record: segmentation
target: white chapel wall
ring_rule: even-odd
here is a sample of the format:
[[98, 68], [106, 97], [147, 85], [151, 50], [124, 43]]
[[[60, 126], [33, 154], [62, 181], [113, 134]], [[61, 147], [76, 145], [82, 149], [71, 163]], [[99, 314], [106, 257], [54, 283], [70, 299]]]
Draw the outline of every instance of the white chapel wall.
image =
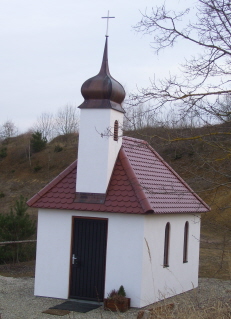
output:
[[70, 254], [71, 232], [71, 218], [62, 211], [47, 210], [39, 209], [38, 216], [37, 241], [36, 263], [35, 276], [35, 289], [34, 291], [35, 295], [42, 296], [62, 298], [68, 298], [69, 269], [70, 265]]
[[124, 285], [127, 294], [131, 299], [131, 305], [138, 308], [140, 303], [142, 264], [142, 254], [143, 244], [141, 239], [143, 238], [144, 221], [143, 216], [114, 213], [106, 213], [76, 212], [72, 211], [40, 209], [38, 214], [37, 253], [36, 262], [35, 295], [67, 299], [69, 291], [71, 233], [72, 229], [72, 216], [96, 217], [100, 218], [108, 218], [108, 231], [107, 254], [105, 290], [105, 298], [112, 289], [118, 289], [120, 285]]
[[142, 253], [143, 246], [142, 242], [144, 226], [144, 219], [142, 215], [116, 214], [112, 214], [109, 221], [108, 236], [107, 263], [106, 273], [105, 292], [105, 297], [107, 297], [109, 292], [113, 289], [118, 289], [122, 285], [124, 286], [127, 296], [131, 298], [131, 307], [139, 307], [140, 303], [142, 267]]
[[[38, 233], [35, 286], [35, 295], [68, 299], [69, 287], [72, 220], [72, 216], [108, 218], [108, 233], [105, 290], [105, 298], [112, 289], [118, 289], [120, 285], [124, 285], [127, 294], [131, 299], [131, 306], [136, 307], [142, 307], [156, 301], [161, 297], [165, 298], [197, 287], [198, 279], [199, 246], [200, 226], [200, 217], [192, 214], [156, 215], [135, 215], [111, 213], [77, 212], [72, 211], [40, 209], [38, 219]], [[170, 236], [170, 245], [169, 268], [163, 268], [163, 259], [165, 226], [168, 221], [171, 225]], [[188, 263], [183, 263], [183, 241], [185, 220], [189, 222], [189, 234]], [[145, 239], [147, 240], [151, 256], [150, 260]]]
[[[143, 269], [141, 301], [141, 307], [154, 302], [192, 289], [198, 286], [199, 249], [200, 229], [200, 214], [196, 215], [190, 214], [164, 214], [153, 216], [149, 215], [145, 216], [145, 228], [143, 244]], [[164, 245], [165, 227], [167, 222], [170, 222], [170, 234], [169, 257], [169, 267], [163, 268]], [[184, 226], [186, 221], [189, 221], [188, 251], [188, 263], [183, 263]], [[148, 247], [149, 247], [151, 256], [149, 256]]]

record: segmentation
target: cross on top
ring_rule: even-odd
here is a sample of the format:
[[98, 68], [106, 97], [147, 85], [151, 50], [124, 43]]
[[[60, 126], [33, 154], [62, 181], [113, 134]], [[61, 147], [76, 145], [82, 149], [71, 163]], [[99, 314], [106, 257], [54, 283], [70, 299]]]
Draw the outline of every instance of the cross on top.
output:
[[109, 10], [108, 13], [107, 17], [101, 17], [107, 19], [107, 24], [106, 33], [106, 37], [108, 37], [108, 33], [109, 21], [110, 18], [116, 18], [114, 17], [110, 17], [109, 14]]

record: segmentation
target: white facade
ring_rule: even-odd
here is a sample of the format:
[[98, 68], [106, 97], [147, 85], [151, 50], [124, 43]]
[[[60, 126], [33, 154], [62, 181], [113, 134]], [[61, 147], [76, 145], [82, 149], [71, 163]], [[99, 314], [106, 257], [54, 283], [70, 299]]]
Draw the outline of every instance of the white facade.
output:
[[[123, 113], [116, 111], [113, 109], [81, 109], [79, 135], [79, 140], [77, 177], [76, 192], [98, 193], [105, 194], [107, 189], [108, 185], [117, 156], [122, 144], [122, 133], [121, 128], [123, 124]], [[114, 141], [113, 135], [114, 131], [114, 124], [117, 119], [119, 126], [119, 136], [118, 141]]]
[[[200, 234], [200, 215], [188, 214], [175, 214], [173, 215], [163, 214], [155, 217], [149, 215], [145, 216], [144, 232], [146, 240], [143, 241], [143, 254], [141, 300], [140, 306], [142, 307], [155, 301], [158, 301], [169, 297], [192, 289], [198, 287], [199, 250]], [[168, 221], [170, 224], [169, 260], [169, 267], [163, 267], [164, 238], [165, 234], [165, 227]], [[188, 262], [183, 264], [184, 226], [187, 220], [189, 224], [188, 245]]]
[[[46, 209], [39, 209], [35, 285], [35, 295], [67, 299], [69, 295], [70, 262], [72, 231], [72, 216], [108, 218], [108, 230], [106, 264], [105, 298], [112, 289], [118, 289], [120, 285], [124, 286], [128, 297], [131, 297], [131, 307], [142, 307], [168, 297], [197, 287], [198, 283], [199, 248], [200, 226], [200, 216], [191, 214], [136, 215], [109, 213], [80, 212]], [[170, 222], [170, 238], [169, 267], [163, 268], [164, 241], [165, 227], [167, 222]], [[189, 221], [188, 254], [188, 262], [183, 264], [183, 249], [184, 227], [186, 221]]]

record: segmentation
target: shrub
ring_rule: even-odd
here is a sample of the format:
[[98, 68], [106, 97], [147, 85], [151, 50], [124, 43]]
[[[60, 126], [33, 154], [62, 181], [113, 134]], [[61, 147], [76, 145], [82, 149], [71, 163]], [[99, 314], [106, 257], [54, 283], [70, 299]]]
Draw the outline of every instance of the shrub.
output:
[[4, 196], [6, 195], [2, 192], [0, 192], [0, 198], [6, 197]]
[[178, 153], [179, 154], [175, 154], [174, 159], [175, 160], [177, 160], [182, 158], [182, 154]]
[[54, 149], [54, 152], [61, 152], [63, 149], [64, 148], [59, 145], [56, 145]]
[[44, 137], [42, 137], [42, 133], [38, 131], [36, 131], [36, 132], [32, 134], [31, 142], [31, 146], [32, 152], [39, 152], [45, 148], [47, 143], [47, 139]]
[[118, 291], [114, 289], [108, 294], [108, 299], [112, 299], [115, 303], [120, 304], [124, 304], [127, 300], [125, 290], [123, 286], [120, 286], [120, 287]]
[[34, 172], [37, 172], [42, 169], [42, 165], [41, 167], [39, 164], [36, 164], [35, 168], [34, 166]]
[[124, 288], [123, 285], [121, 285], [118, 291], [118, 295], [125, 297], [126, 297], [126, 293]]
[[[16, 241], [25, 240], [29, 238], [35, 234], [36, 228], [35, 223], [26, 212], [27, 208], [25, 197], [22, 196], [15, 202], [14, 206], [10, 209], [10, 213], [4, 215], [0, 214], [0, 241]], [[6, 262], [11, 260], [14, 262], [18, 262], [25, 254], [25, 250], [23, 250], [20, 244], [11, 244], [13, 245], [8, 245], [4, 247], [1, 247], [0, 254], [1, 255], [0, 262]]]
[[5, 158], [7, 155], [7, 149], [8, 148], [5, 147], [1, 148], [0, 153], [0, 158]]
[[112, 289], [108, 295], [108, 298], [112, 298], [117, 295], [118, 295], [118, 291], [114, 289], [113, 290]]

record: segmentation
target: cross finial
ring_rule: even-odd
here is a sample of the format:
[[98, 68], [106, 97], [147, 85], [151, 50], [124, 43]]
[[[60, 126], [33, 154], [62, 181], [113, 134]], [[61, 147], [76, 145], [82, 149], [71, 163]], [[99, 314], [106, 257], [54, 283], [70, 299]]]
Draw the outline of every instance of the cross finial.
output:
[[101, 17], [107, 19], [107, 26], [106, 33], [106, 37], [108, 37], [108, 33], [109, 21], [110, 18], [116, 18], [114, 17], [110, 17], [109, 14], [109, 10], [108, 12], [108, 16], [106, 17]]

